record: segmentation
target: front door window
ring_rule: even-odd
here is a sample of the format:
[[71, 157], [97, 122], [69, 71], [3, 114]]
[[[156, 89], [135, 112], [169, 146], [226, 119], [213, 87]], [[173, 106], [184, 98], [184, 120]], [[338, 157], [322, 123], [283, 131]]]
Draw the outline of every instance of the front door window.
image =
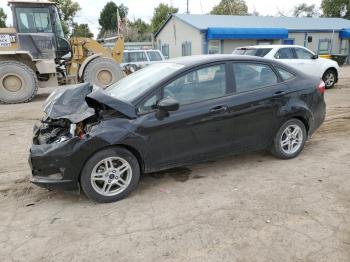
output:
[[164, 87], [164, 97], [171, 97], [175, 99], [182, 105], [214, 98], [224, 96], [226, 92], [226, 83], [225, 64], [221, 64], [207, 67], [196, 70], [186, 74], [172, 82]]

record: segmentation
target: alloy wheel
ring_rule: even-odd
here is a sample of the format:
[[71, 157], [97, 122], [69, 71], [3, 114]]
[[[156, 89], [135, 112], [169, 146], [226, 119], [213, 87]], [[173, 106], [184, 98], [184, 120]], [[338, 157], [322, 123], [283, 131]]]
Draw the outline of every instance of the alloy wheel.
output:
[[297, 125], [290, 125], [286, 127], [281, 136], [280, 143], [281, 148], [283, 152], [289, 155], [293, 154], [299, 150], [303, 143], [303, 132], [301, 128]]
[[124, 159], [120, 157], [110, 157], [102, 160], [96, 164], [92, 171], [90, 176], [91, 184], [94, 190], [98, 193], [104, 196], [114, 196], [124, 191], [129, 185], [131, 181], [132, 175], [132, 170], [130, 164]]
[[335, 75], [331, 72], [330, 72], [326, 74], [324, 78], [325, 85], [328, 87], [331, 87], [335, 82]]

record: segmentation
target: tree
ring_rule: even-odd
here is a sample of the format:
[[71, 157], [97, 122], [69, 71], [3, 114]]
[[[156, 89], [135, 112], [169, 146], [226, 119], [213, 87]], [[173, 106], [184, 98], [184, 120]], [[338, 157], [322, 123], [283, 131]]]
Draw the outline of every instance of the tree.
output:
[[319, 14], [318, 10], [314, 4], [310, 5], [308, 5], [305, 3], [301, 3], [293, 8], [293, 16], [298, 17], [312, 17], [319, 16]]
[[94, 36], [94, 35], [90, 30], [88, 24], [74, 24], [72, 36], [81, 37], [93, 38]]
[[209, 13], [216, 15], [248, 15], [248, 8], [244, 0], [221, 0], [219, 4], [213, 7], [212, 11]]
[[132, 21], [134, 22], [129, 21], [127, 24], [126, 28], [126, 32], [125, 41], [131, 42], [142, 41], [151, 41], [152, 37], [151, 31], [151, 26], [139, 18], [139, 19]]
[[3, 8], [0, 7], [0, 28], [5, 28], [6, 26], [6, 22], [7, 16], [4, 11]]
[[128, 11], [128, 8], [122, 4], [118, 7], [114, 2], [110, 1], [105, 5], [100, 14], [99, 23], [101, 27], [101, 31], [114, 30], [116, 29], [118, 24], [121, 21], [118, 21], [118, 10], [119, 12], [120, 19], [124, 20], [127, 15]]
[[160, 3], [154, 10], [152, 19], [151, 20], [151, 24], [152, 32], [155, 33], [161, 26], [171, 14], [176, 13], [178, 12], [178, 8], [175, 8], [166, 4], [162, 3]]
[[72, 0], [50, 0], [56, 3], [58, 7], [62, 21], [62, 25], [65, 36], [68, 37], [74, 24], [73, 19], [77, 12], [81, 10], [81, 9], [80, 5], [76, 2]]
[[323, 11], [324, 16], [329, 17], [338, 17], [348, 19], [350, 19], [350, 1], [348, 0], [323, 0], [321, 6], [321, 8]]
[[258, 11], [255, 10], [251, 13], [248, 14], [251, 16], [260, 16], [260, 13]]

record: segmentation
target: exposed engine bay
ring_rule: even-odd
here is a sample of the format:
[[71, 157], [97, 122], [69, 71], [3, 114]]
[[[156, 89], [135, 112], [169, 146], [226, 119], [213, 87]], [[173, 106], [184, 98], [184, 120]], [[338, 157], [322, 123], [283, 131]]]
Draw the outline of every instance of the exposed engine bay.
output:
[[75, 134], [71, 132], [71, 125], [68, 120], [64, 119], [55, 120], [49, 119], [47, 121], [43, 121], [41, 125], [39, 126], [35, 126], [34, 129], [34, 134], [33, 143], [37, 145], [42, 144], [50, 144], [56, 142], [61, 142], [72, 137]]
[[57, 120], [53, 119], [48, 119], [41, 122], [41, 125], [34, 127], [34, 134], [33, 143], [37, 145], [43, 144], [47, 144], [63, 142], [71, 138], [76, 136], [82, 139], [85, 135], [89, 133], [93, 125], [97, 124], [99, 121], [97, 117], [92, 117], [86, 121], [83, 121], [76, 124], [72, 123], [66, 119], [61, 119]]
[[[43, 108], [46, 115], [39, 124], [35, 125], [33, 132], [34, 133], [33, 142], [36, 145], [58, 143], [68, 140], [74, 137], [78, 137], [81, 139], [88, 135], [94, 125], [98, 124], [101, 120], [110, 117], [120, 116], [133, 117], [134, 112], [130, 110], [132, 106], [123, 102], [115, 100], [107, 95], [103, 89], [93, 86], [88, 83], [70, 86], [58, 89], [53, 92], [46, 101]], [[118, 110], [114, 107], [117, 106]]]

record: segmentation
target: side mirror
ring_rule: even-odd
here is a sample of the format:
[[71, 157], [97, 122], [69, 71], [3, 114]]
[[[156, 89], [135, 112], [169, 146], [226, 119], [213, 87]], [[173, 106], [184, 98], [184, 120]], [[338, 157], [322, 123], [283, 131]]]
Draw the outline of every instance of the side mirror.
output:
[[167, 97], [169, 98], [165, 98], [159, 101], [156, 107], [158, 108], [157, 113], [156, 111], [156, 116], [159, 120], [163, 120], [164, 118], [169, 116], [169, 111], [175, 111], [179, 109], [179, 103], [177, 100]]
[[169, 98], [165, 98], [159, 101], [157, 106], [159, 110], [167, 112], [171, 111], [175, 111], [179, 109], [179, 102], [177, 100], [167, 97]]
[[312, 56], [312, 59], [318, 59], [320, 57], [316, 54]]

